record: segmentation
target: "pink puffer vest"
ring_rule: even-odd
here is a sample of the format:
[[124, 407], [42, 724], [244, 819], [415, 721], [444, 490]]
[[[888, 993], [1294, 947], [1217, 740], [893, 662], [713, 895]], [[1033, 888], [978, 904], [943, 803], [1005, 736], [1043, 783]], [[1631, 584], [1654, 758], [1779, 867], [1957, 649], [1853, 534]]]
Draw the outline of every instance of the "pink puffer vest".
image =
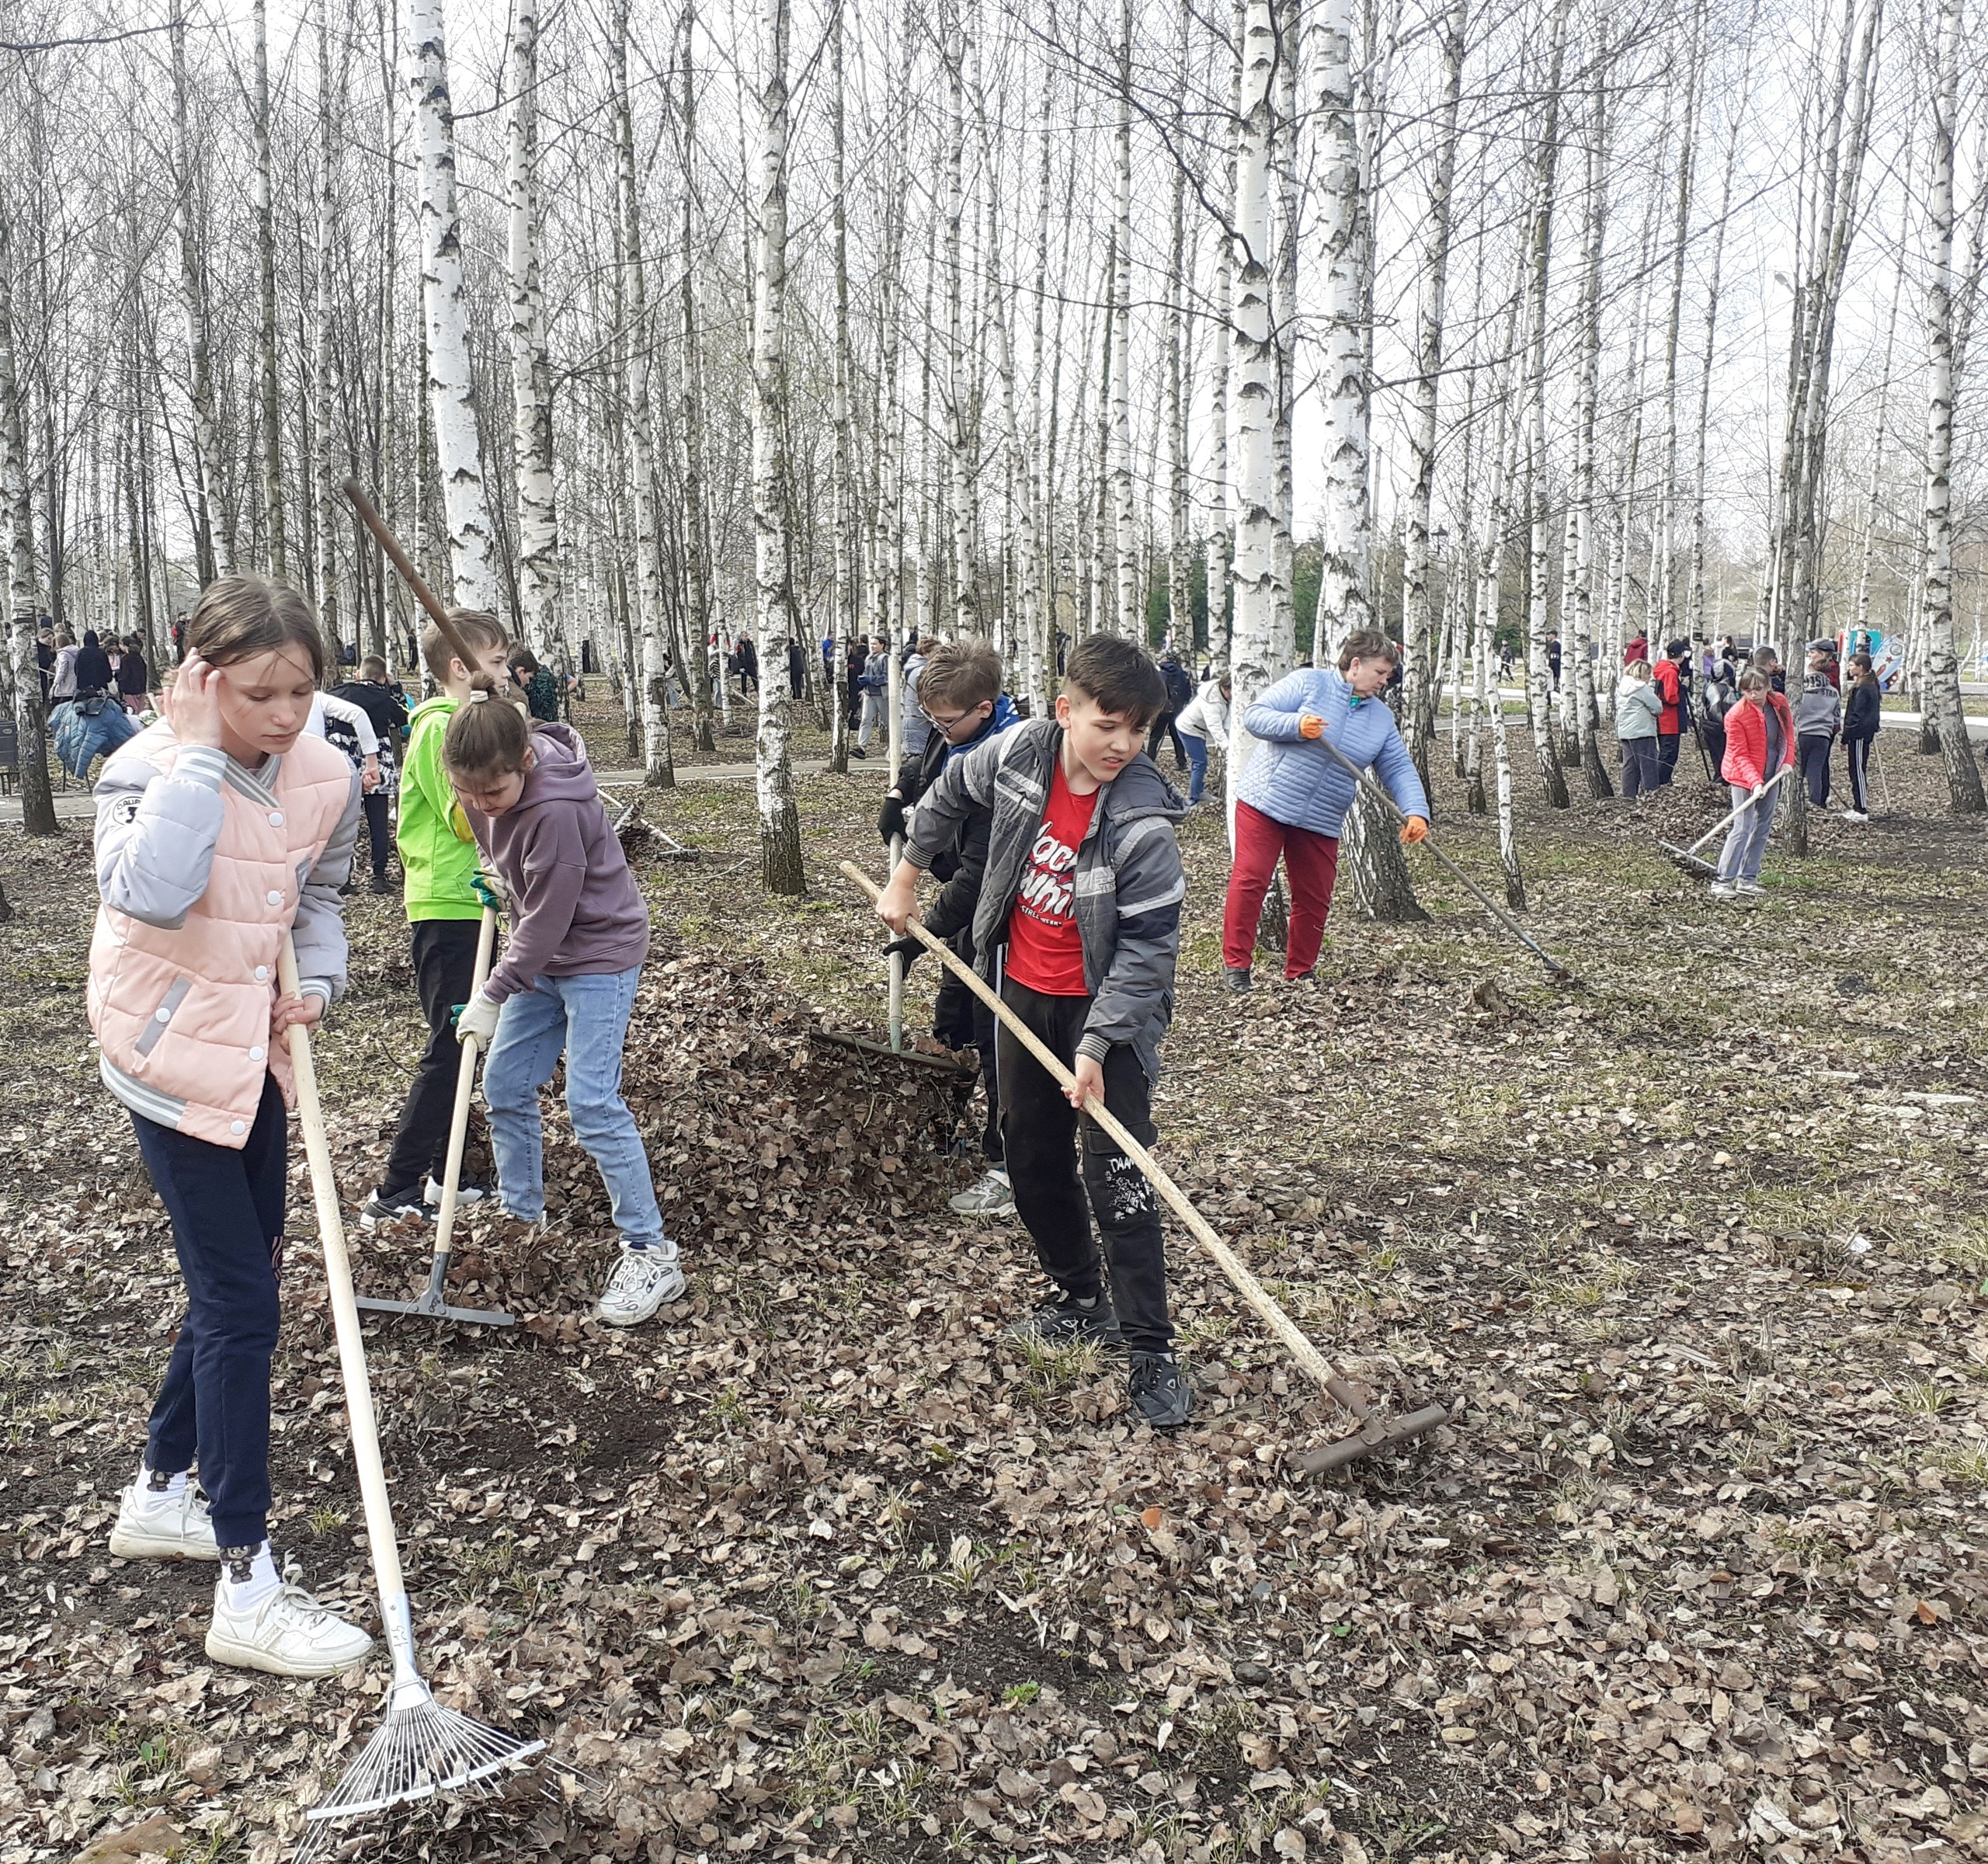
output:
[[[279, 949], [297, 910], [301, 889], [339, 823], [353, 791], [353, 770], [342, 752], [306, 733], [282, 759], [272, 786], [231, 762], [221, 791], [224, 817], [207, 889], [177, 929], [153, 926], [100, 904], [92, 943], [88, 1009], [106, 1073], [120, 1098], [158, 1122], [208, 1142], [239, 1149], [245, 1144], [269, 1073], [274, 1073], [287, 1103], [294, 1100], [287, 1048], [269, 1042], [269, 1010], [276, 993]], [[180, 749], [165, 723], [151, 726], [120, 753], [141, 756], [163, 776], [170, 774]]]

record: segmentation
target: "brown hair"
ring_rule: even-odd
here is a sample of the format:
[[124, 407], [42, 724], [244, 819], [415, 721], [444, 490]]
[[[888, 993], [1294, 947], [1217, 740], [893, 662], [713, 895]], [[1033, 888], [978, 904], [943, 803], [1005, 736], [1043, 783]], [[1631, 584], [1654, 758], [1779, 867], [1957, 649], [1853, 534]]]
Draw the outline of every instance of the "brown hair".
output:
[[[508, 645], [509, 636], [495, 617], [483, 611], [453, 608], [449, 612], [450, 621], [467, 645], [480, 655], [493, 648], [503, 649]], [[447, 680], [451, 663], [459, 657], [438, 624], [431, 624], [422, 633], [421, 645], [423, 661], [431, 675], [439, 682]], [[475, 668], [466, 669], [474, 674]]]
[[928, 711], [933, 702], [965, 711], [999, 697], [1003, 669], [1001, 657], [985, 639], [965, 638], [944, 642], [933, 650], [919, 674], [917, 689], [919, 702]]
[[1149, 652], [1134, 642], [1109, 634], [1098, 633], [1086, 637], [1069, 653], [1063, 689], [1066, 695], [1087, 697], [1107, 715], [1125, 717], [1142, 729], [1166, 708], [1166, 692], [1164, 678]]
[[1739, 690], [1743, 694], [1762, 690], [1772, 692], [1772, 681], [1769, 675], [1756, 666], [1750, 668], [1743, 674], [1739, 682]]
[[1398, 645], [1378, 630], [1357, 628], [1348, 635], [1337, 658], [1337, 669], [1344, 675], [1355, 660], [1385, 659], [1391, 666], [1399, 664], [1400, 649]]
[[300, 649], [309, 659], [314, 681], [321, 682], [325, 668], [325, 649], [317, 616], [307, 596], [290, 586], [258, 576], [244, 575], [218, 579], [203, 589], [186, 627], [186, 651], [219, 668], [266, 653]]
[[514, 705], [495, 696], [495, 683], [488, 675], [475, 676], [470, 700], [459, 707], [450, 719], [444, 737], [443, 761], [451, 775], [472, 777], [513, 774], [523, 769], [531, 732], [524, 717]]
[[1625, 677], [1635, 684], [1646, 684], [1649, 683], [1653, 676], [1649, 662], [1645, 659], [1637, 659], [1626, 663], [1624, 670]]

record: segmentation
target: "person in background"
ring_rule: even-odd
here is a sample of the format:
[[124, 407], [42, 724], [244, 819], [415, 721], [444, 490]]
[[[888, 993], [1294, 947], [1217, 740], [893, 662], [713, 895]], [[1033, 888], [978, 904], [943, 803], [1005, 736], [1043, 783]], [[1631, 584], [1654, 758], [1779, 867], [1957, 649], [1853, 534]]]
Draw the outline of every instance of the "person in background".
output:
[[362, 807], [370, 844], [372, 893], [385, 897], [394, 891], [387, 867], [394, 847], [389, 810], [398, 793], [399, 758], [408, 722], [405, 696], [390, 683], [386, 662], [378, 656], [369, 656], [359, 663], [356, 677], [334, 688], [331, 697], [360, 711], [370, 723], [376, 746], [370, 778], [362, 763]]
[[1357, 794], [1355, 775], [1319, 746], [1326, 739], [1358, 769], [1374, 768], [1407, 819], [1399, 836], [1405, 844], [1427, 838], [1430, 805], [1393, 715], [1379, 698], [1401, 656], [1397, 645], [1376, 630], [1350, 632], [1341, 649], [1337, 669], [1302, 668], [1270, 687], [1246, 712], [1243, 723], [1259, 743], [1241, 775], [1236, 813], [1234, 861], [1228, 885], [1223, 929], [1223, 958], [1228, 989], [1238, 995], [1252, 989], [1252, 963], [1263, 901], [1282, 856], [1292, 897], [1284, 975], [1288, 982], [1309, 978], [1316, 965], [1330, 903], [1344, 819]]
[[1792, 708], [1801, 770], [1812, 805], [1826, 809], [1830, 798], [1831, 753], [1841, 724], [1841, 705], [1830, 677], [1830, 649], [1819, 642], [1808, 647], [1801, 692]]
[[747, 696], [749, 690], [756, 694], [759, 683], [759, 662], [756, 642], [749, 635], [741, 635], [736, 638], [732, 662], [739, 683], [741, 697]]
[[108, 694], [114, 689], [114, 672], [107, 654], [103, 649], [95, 631], [86, 631], [75, 659], [75, 691], [78, 697], [94, 694]]
[[921, 707], [918, 697], [919, 680], [925, 664], [937, 643], [929, 636], [913, 642], [902, 662], [902, 697], [901, 703], [901, 722], [903, 749], [908, 758], [922, 755], [931, 730], [930, 721]]
[[791, 699], [798, 704], [804, 697], [805, 691], [806, 656], [800, 641], [790, 635], [786, 644], [786, 656], [789, 692]]
[[1646, 632], [1640, 631], [1624, 648], [1624, 663], [1625, 666], [1639, 660], [1649, 663], [1649, 645]]
[[1750, 669], [1740, 680], [1741, 701], [1727, 716], [1727, 748], [1721, 772], [1731, 788], [1733, 808], [1740, 812], [1727, 835], [1710, 889], [1713, 900], [1753, 906], [1764, 892], [1758, 878], [1778, 797], [1764, 786], [1795, 760], [1795, 736], [1791, 711], [1784, 696], [1773, 690], [1768, 674], [1757, 666]]
[[1210, 741], [1226, 746], [1232, 687], [1231, 677], [1226, 673], [1206, 681], [1175, 721], [1175, 730], [1185, 747], [1190, 771], [1189, 803], [1191, 807], [1202, 802], [1206, 784]]
[[1549, 636], [1547, 645], [1547, 655], [1551, 683], [1554, 690], [1558, 690], [1561, 684], [1562, 663], [1562, 645], [1559, 636]]
[[1697, 720], [1710, 763], [1715, 774], [1722, 767], [1726, 742], [1726, 718], [1738, 700], [1738, 669], [1733, 663], [1721, 656], [1714, 658], [1697, 691]]
[[127, 710], [135, 714], [144, 712], [148, 704], [150, 673], [143, 652], [143, 643], [141, 637], [134, 635], [127, 638], [116, 671], [116, 685], [119, 695]]
[[1778, 694], [1784, 694], [1785, 688], [1785, 673], [1777, 651], [1772, 645], [1762, 645], [1754, 650], [1749, 663], [1751, 669], [1761, 673], [1768, 680], [1770, 690]]
[[1622, 795], [1626, 800], [1635, 801], [1660, 788], [1662, 781], [1659, 758], [1660, 724], [1663, 702], [1647, 662], [1638, 660], [1626, 666], [1618, 683], [1615, 706], [1615, 727], [1622, 757]]
[[1673, 781], [1682, 733], [1687, 722], [1684, 659], [1688, 652], [1688, 642], [1674, 639], [1667, 644], [1663, 658], [1649, 666], [1650, 679], [1661, 700], [1657, 746], [1660, 785], [1667, 785]]
[[868, 742], [874, 732], [886, 728], [887, 697], [889, 683], [889, 657], [887, 643], [882, 636], [873, 636], [857, 681], [860, 693], [861, 707], [857, 738], [850, 748], [853, 755], [867, 759]]
[[49, 697], [52, 706], [73, 701], [77, 695], [76, 660], [79, 650], [67, 631], [57, 629], [53, 637], [54, 652]]
[[[909, 832], [908, 815], [951, 761], [982, 741], [1017, 724], [1019, 714], [1001, 687], [1003, 666], [998, 652], [985, 640], [953, 641], [937, 646], [923, 671], [920, 686], [933, 727], [921, 755], [905, 760], [880, 812], [878, 830], [887, 848]], [[977, 1049], [988, 1104], [982, 1146], [986, 1170], [980, 1181], [951, 1199], [950, 1207], [958, 1214], [992, 1216], [1010, 1215], [1015, 1207], [1000, 1132], [994, 1015], [948, 969], [942, 969], [934, 1003], [934, 1035], [956, 1052], [971, 1045]], [[970, 963], [975, 958], [972, 928], [986, 862], [992, 811], [977, 802], [968, 808], [950, 843], [934, 849], [930, 872], [944, 885], [923, 917], [929, 931], [950, 941], [956, 954]], [[907, 934], [886, 948], [903, 955], [907, 966], [924, 951], [923, 945]]]
[[526, 647], [514, 649], [510, 663], [512, 680], [523, 696], [529, 716], [534, 720], [551, 722], [558, 721], [559, 715], [559, 690], [558, 680]]
[[846, 718], [849, 731], [854, 732], [859, 728], [864, 697], [860, 683], [867, 660], [869, 645], [866, 639], [857, 636], [851, 639], [845, 663]]
[[1852, 798], [1851, 806], [1844, 812], [1846, 820], [1859, 823], [1868, 822], [1868, 772], [1870, 752], [1882, 725], [1882, 690], [1868, 653], [1857, 653], [1849, 661], [1851, 682], [1847, 696], [1842, 731]]
[[1175, 725], [1179, 715], [1194, 699], [1195, 690], [1192, 679], [1181, 663], [1178, 655], [1170, 646], [1161, 653], [1158, 664], [1166, 688], [1166, 705], [1153, 722], [1149, 735], [1146, 754], [1156, 762], [1163, 742], [1170, 737], [1173, 745], [1176, 768], [1180, 771], [1190, 768], [1186, 749]]

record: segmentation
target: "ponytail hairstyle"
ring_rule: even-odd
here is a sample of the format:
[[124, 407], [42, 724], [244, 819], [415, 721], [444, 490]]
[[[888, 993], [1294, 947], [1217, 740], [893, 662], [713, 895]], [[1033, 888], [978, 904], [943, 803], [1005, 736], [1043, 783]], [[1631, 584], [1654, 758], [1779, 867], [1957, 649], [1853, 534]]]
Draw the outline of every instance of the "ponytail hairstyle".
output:
[[496, 697], [495, 681], [487, 674], [477, 675], [469, 698], [457, 709], [446, 730], [443, 759], [451, 777], [471, 781], [516, 774], [525, 769], [531, 734], [526, 719], [515, 706]]

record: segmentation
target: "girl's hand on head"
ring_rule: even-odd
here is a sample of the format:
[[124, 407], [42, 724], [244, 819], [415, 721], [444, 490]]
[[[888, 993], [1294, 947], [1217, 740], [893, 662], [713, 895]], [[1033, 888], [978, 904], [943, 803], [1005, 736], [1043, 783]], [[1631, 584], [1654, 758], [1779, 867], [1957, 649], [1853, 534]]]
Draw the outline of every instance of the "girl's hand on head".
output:
[[182, 744], [220, 748], [222, 742], [220, 690], [223, 673], [194, 653], [182, 663], [166, 697], [166, 715], [176, 739]]

